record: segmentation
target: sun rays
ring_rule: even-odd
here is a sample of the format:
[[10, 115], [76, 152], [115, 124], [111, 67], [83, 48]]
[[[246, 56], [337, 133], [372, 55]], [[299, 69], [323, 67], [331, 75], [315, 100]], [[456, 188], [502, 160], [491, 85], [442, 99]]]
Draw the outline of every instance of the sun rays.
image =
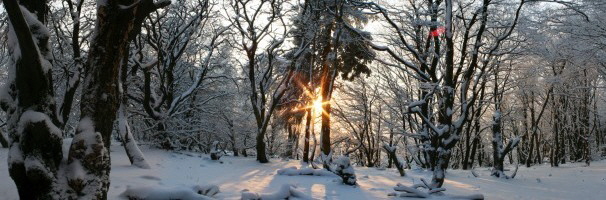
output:
[[297, 112], [302, 111], [309, 109], [312, 109], [312, 113], [316, 116], [318, 116], [321, 114], [326, 115], [330, 115], [323, 109], [324, 105], [331, 103], [328, 101], [323, 101], [322, 97], [320, 95], [316, 95], [321, 91], [321, 88], [316, 88], [312, 91], [308, 86], [297, 79], [295, 79], [295, 82], [298, 86], [299, 87], [303, 89], [303, 93], [302, 91], [303, 96], [301, 100], [301, 102], [305, 102], [305, 106], [297, 107], [293, 108], [293, 112]]

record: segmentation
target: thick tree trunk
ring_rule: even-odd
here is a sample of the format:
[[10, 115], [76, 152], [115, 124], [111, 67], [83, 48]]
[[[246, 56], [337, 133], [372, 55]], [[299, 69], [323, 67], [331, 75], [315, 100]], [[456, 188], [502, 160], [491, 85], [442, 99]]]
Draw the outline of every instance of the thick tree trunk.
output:
[[[335, 25], [331, 22], [321, 34], [324, 40], [327, 41], [322, 50], [320, 59], [322, 63], [321, 80], [320, 89], [322, 100], [321, 128], [320, 132], [321, 142], [321, 157], [323, 160], [323, 166], [326, 170], [330, 168], [329, 164], [331, 161], [331, 149], [330, 140], [331, 142], [330, 134], [331, 102], [330, 104], [333, 83], [335, 78], [334, 75], [337, 71], [336, 66], [332, 66], [328, 57], [332, 50], [335, 51], [331, 53], [337, 54], [336, 45], [332, 43], [333, 39], [332, 33]], [[332, 65], [336, 64], [336, 58]], [[337, 42], [339, 37], [337, 36]]]
[[266, 132], [262, 131], [257, 134], [256, 141], [257, 161], [259, 161], [261, 163], [268, 163], [269, 161], [266, 154], [266, 145], [264, 141], [265, 133]]
[[493, 148], [493, 166], [492, 175], [498, 177], [499, 177], [504, 174], [503, 173], [503, 160], [504, 160], [502, 155], [503, 143], [503, 137], [501, 131], [501, 115], [499, 110], [496, 110], [493, 116], [492, 132], [493, 136], [492, 144]]
[[[107, 199], [107, 193], [109, 186], [110, 159], [109, 154], [110, 140], [114, 122], [116, 118], [116, 113], [120, 104], [120, 97], [118, 85], [121, 62], [128, 48], [129, 36], [133, 30], [134, 22], [139, 6], [127, 9], [121, 9], [119, 5], [131, 5], [131, 1], [109, 1], [105, 4], [98, 4], [96, 35], [93, 39], [85, 69], [85, 77], [83, 83], [83, 95], [81, 99], [81, 120], [71, 147], [68, 162], [71, 166], [80, 165], [86, 174], [94, 174], [94, 176], [77, 177], [71, 178], [72, 188], [78, 185], [77, 193], [84, 191], [94, 191], [94, 194], [86, 194], [98, 199]], [[93, 137], [96, 143], [90, 143]], [[76, 162], [81, 159], [85, 162]], [[82, 185], [76, 184], [78, 182], [83, 183]]]
[[321, 92], [323, 104], [322, 104], [321, 127], [321, 151], [323, 162], [323, 167], [327, 169], [330, 167], [329, 164], [331, 161], [331, 151], [330, 124], [331, 110], [330, 97], [330, 93], [332, 82], [332, 75], [330, 74], [327, 66], [324, 66], [323, 74], [323, 78], [321, 88]]
[[65, 191], [56, 185], [57, 178], [62, 176], [59, 172], [63, 156], [62, 151], [62, 133], [56, 126], [57, 122], [53, 121], [55, 112], [52, 85], [52, 77], [48, 76], [51, 65], [48, 47], [48, 31], [43, 23], [46, 12], [45, 2], [35, 1], [23, 2], [24, 6], [39, 14], [37, 17], [26, 9], [21, 9], [16, 0], [5, 0], [4, 4], [10, 24], [8, 32], [9, 42], [8, 47], [11, 57], [8, 65], [14, 72], [14, 77], [9, 77], [9, 87], [10, 101], [6, 106], [9, 119], [7, 124], [10, 140], [10, 153], [8, 159], [9, 173], [16, 185], [21, 199], [46, 199], [61, 198]]
[[311, 124], [312, 118], [312, 113], [311, 108], [308, 108], [307, 111], [306, 121], [305, 130], [304, 146], [303, 155], [303, 162], [309, 163], [309, 159], [310, 141]]
[[445, 172], [448, 167], [449, 162], [451, 155], [451, 151], [443, 151], [438, 154], [437, 160], [437, 164], [434, 170], [433, 169], [432, 183], [432, 187], [436, 188], [440, 188], [444, 184], [445, 176]]
[[293, 156], [293, 151], [295, 140], [295, 133], [294, 127], [291, 126], [293, 125], [287, 125], [287, 129], [288, 133], [286, 149], [284, 157], [291, 159], [295, 158]]
[[[431, 138], [432, 149], [430, 152], [430, 157], [434, 160], [430, 163], [434, 163], [435, 169], [433, 168], [432, 187], [439, 188], [443, 186], [445, 175], [445, 170], [448, 168], [450, 159], [452, 154], [452, 149], [456, 144], [458, 140], [457, 137], [456, 129], [452, 122], [452, 116], [454, 108], [455, 93], [454, 66], [454, 43], [452, 33], [452, 16], [446, 16], [446, 35], [445, 72], [443, 77], [444, 83], [443, 89], [440, 90], [441, 96], [438, 114], [438, 128], [444, 130], [443, 132], [438, 134], [440, 136]], [[452, 13], [452, 0], [445, 0], [445, 6], [448, 13]], [[437, 35], [434, 39], [438, 45], [439, 43]], [[480, 33], [477, 35], [481, 36], [483, 27], [480, 27]], [[435, 50], [437, 54], [440, 51], [439, 46]], [[431, 12], [437, 13], [437, 9]], [[465, 78], [468, 80], [471, 78]]]

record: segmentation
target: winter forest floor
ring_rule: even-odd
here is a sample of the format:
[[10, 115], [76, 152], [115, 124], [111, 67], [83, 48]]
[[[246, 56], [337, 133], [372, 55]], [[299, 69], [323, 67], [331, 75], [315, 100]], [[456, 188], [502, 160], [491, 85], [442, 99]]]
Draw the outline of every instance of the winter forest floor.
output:
[[[355, 167], [359, 186], [355, 187], [345, 185], [334, 181], [335, 177], [309, 176], [285, 176], [276, 174], [276, 170], [292, 166], [300, 167], [299, 160], [284, 161], [276, 158], [267, 164], [258, 164], [252, 156], [247, 158], [226, 156], [222, 158], [223, 163], [211, 161], [207, 155], [196, 153], [176, 153], [142, 147], [145, 155], [153, 169], [141, 169], [131, 166], [122, 147], [116, 144], [112, 146], [112, 166], [109, 199], [120, 199], [119, 195], [129, 186], [151, 186], [171, 188], [213, 184], [218, 185], [221, 192], [214, 198], [221, 199], [240, 199], [241, 191], [247, 189], [253, 192], [268, 193], [276, 191], [284, 184], [292, 184], [297, 186], [299, 190], [317, 199], [404, 199], [400, 197], [390, 197], [386, 194], [393, 192], [393, 188], [398, 182], [408, 186], [420, 182], [420, 178], [430, 179], [431, 173], [423, 170], [407, 170], [407, 177], [399, 177], [395, 169], [380, 170], [375, 168]], [[516, 178], [512, 180], [499, 179], [489, 176], [489, 168], [479, 168], [475, 170], [481, 177], [475, 178], [470, 171], [458, 170], [448, 170], [445, 185], [447, 195], [467, 195], [481, 193], [488, 199], [603, 199], [606, 195], [606, 161], [593, 162], [589, 168], [580, 163], [566, 164], [558, 168], [551, 168], [548, 164], [529, 168], [520, 167]], [[0, 152], [0, 199], [7, 200], [18, 199], [16, 188], [8, 173], [6, 160], [8, 149], [2, 148]], [[434, 197], [434, 199], [446, 199], [443, 197]]]

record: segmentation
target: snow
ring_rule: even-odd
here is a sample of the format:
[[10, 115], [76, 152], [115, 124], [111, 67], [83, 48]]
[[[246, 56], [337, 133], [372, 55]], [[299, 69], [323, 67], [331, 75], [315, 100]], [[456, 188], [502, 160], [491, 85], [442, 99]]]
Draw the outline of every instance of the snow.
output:
[[85, 117], [81, 119], [77, 128], [78, 133], [74, 139], [77, 141], [83, 140], [87, 145], [95, 144], [97, 139], [97, 137], [101, 137], [99, 132], [95, 132], [94, 123], [89, 117]]
[[82, 180], [85, 178], [85, 174], [86, 174], [79, 160], [73, 160], [71, 164], [68, 165], [68, 171], [67, 175], [68, 180]]
[[53, 172], [49, 171], [49, 170], [45, 165], [41, 163], [41, 160], [36, 157], [35, 157], [29, 156], [31, 157], [26, 157], [25, 162], [24, 160], [24, 165], [27, 172], [30, 173], [33, 171], [38, 171], [36, 172], [44, 174], [45, 177], [53, 177]]
[[[7, 45], [11, 55], [12, 61], [11, 59], [11, 64], [8, 65], [10, 66], [14, 66], [15, 61], [20, 59], [21, 57], [21, 52], [20, 47], [18, 43], [18, 39], [15, 32], [14, 31], [12, 24], [9, 23], [8, 29], [7, 40]], [[14, 67], [9, 67], [9, 77], [14, 77], [15, 71]]]
[[282, 185], [279, 190], [272, 193], [264, 194], [260, 194], [246, 191], [243, 191], [241, 200], [273, 200], [294, 199], [300, 199], [304, 200], [309, 199], [313, 199], [311, 196], [307, 195], [300, 191], [295, 188], [297, 187], [289, 184]]
[[304, 167], [300, 169], [296, 169], [298, 168], [294, 166], [291, 167], [278, 170], [277, 169], [277, 174], [282, 175], [292, 176], [301, 175], [325, 176], [329, 176], [338, 177], [337, 175], [325, 169], [320, 169], [306, 168]]
[[[23, 16], [30, 28], [30, 31], [35, 42], [39, 39], [48, 39], [51, 35], [49, 30], [42, 22], [38, 21], [37, 16], [30, 12], [24, 6], [20, 6]], [[43, 71], [48, 73], [52, 67], [52, 65], [49, 60], [52, 60], [52, 55], [48, 54], [42, 56], [40, 50], [38, 49], [39, 56], [43, 69]], [[48, 45], [46, 48], [49, 49]], [[49, 44], [44, 44], [47, 45]]]
[[136, 140], [132, 139], [131, 129], [129, 125], [126, 116], [124, 104], [120, 104], [118, 115], [118, 129], [122, 139], [126, 146], [125, 148], [129, 150], [133, 165], [142, 168], [147, 169], [151, 168], [145, 160], [144, 155], [138, 147]]
[[409, 103], [408, 107], [411, 108], [419, 106], [426, 104], [425, 100], [419, 100], [421, 101], [417, 101], [411, 102]]
[[390, 146], [389, 144], [385, 143], [384, 142], [383, 147], [384, 149], [390, 152], [395, 152], [397, 150], [397, 146]]
[[[180, 191], [191, 195], [190, 191], [197, 191], [191, 186], [208, 185], [218, 185], [221, 191], [212, 198], [219, 199], [241, 199], [243, 190], [248, 189], [249, 192], [261, 194], [273, 194], [286, 184], [296, 186], [296, 190], [315, 199], [395, 199], [388, 195], [398, 183], [407, 186], [421, 183], [420, 178], [430, 180], [432, 173], [426, 170], [407, 170], [407, 176], [401, 178], [395, 168], [380, 170], [374, 168], [354, 167], [358, 177], [357, 186], [346, 186], [333, 176], [289, 176], [277, 175], [278, 170], [295, 166], [300, 168], [300, 162], [296, 160], [284, 161], [276, 159], [266, 164], [258, 164], [253, 156], [247, 158], [227, 156], [222, 157], [223, 164], [212, 161], [204, 154], [184, 152], [171, 152], [141, 147], [153, 169], [142, 169], [132, 166], [119, 142], [115, 142], [111, 147], [112, 170], [110, 176], [111, 182], [108, 199], [125, 199], [120, 197], [130, 186], [131, 189], [147, 187], [160, 189], [171, 192]], [[606, 161], [595, 161], [588, 167], [584, 167], [584, 163], [564, 164], [554, 169], [547, 164], [528, 168], [521, 166], [515, 179], [502, 179], [490, 176], [491, 168], [475, 168], [477, 178], [472, 175], [470, 170], [447, 170], [444, 193], [451, 198], [455, 196], [466, 197], [476, 194], [483, 194], [485, 199], [534, 199], [539, 200], [556, 199], [600, 199], [606, 196]], [[0, 156], [0, 178], [0, 196], [4, 200], [18, 200], [17, 189], [8, 174], [7, 163], [8, 149], [1, 148]], [[449, 199], [433, 195], [433, 199]], [[514, 166], [506, 166], [508, 170], [513, 170]]]
[[[8, 161], [14, 163], [21, 163], [24, 161], [23, 154], [23, 153], [20, 148], [10, 148], [8, 155]], [[11, 145], [21, 145], [18, 143], [14, 143]]]
[[50, 133], [60, 138], [62, 137], [62, 131], [52, 123], [51, 119], [47, 115], [43, 113], [30, 110], [28, 110], [23, 113], [20, 118], [19, 124], [19, 128], [18, 132], [22, 133], [25, 127], [26, 126], [31, 123], [35, 123], [44, 121], [46, 125], [49, 129]]
[[132, 199], [158, 200], [180, 199], [183, 200], [208, 200], [213, 198], [198, 194], [194, 191], [195, 187], [190, 189], [177, 187], [173, 188], [153, 187], [139, 187], [135, 188], [129, 187], [126, 191], [120, 195], [120, 197]]
[[[429, 194], [426, 193], [416, 189], [417, 188], [409, 187], [405, 186], [399, 183], [394, 187], [395, 192], [396, 191], [399, 191], [409, 193], [415, 194], [413, 195], [420, 197], [425, 198], [429, 197]], [[398, 195], [401, 197], [402, 197], [402, 194]]]

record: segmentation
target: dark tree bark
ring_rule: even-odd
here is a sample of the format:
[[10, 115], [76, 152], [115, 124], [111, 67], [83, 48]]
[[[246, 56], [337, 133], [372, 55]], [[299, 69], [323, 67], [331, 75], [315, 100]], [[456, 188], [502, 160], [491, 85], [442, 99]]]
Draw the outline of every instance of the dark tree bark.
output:
[[[332, 90], [332, 86], [335, 78], [333, 74], [337, 72], [332, 70], [331, 71], [329, 62], [327, 59], [328, 55], [333, 47], [333, 45], [329, 42], [327, 43], [323, 50], [321, 60], [325, 63], [323, 63], [320, 88], [321, 92], [322, 102], [321, 129], [320, 128], [321, 146], [320, 148], [321, 152], [321, 158], [323, 162], [323, 166], [326, 170], [330, 167], [329, 162], [330, 164], [332, 158], [331, 151], [331, 142], [330, 131], [331, 123], [330, 125], [331, 117], [331, 104], [330, 102]], [[326, 37], [326, 41], [331, 41], [331, 37], [332, 25], [330, 25], [325, 36]]]
[[[128, 47], [133, 31], [140, 31], [141, 21], [135, 21], [145, 17], [150, 11], [147, 6], [159, 7], [166, 6], [166, 2], [156, 5], [150, 0], [135, 2], [128, 0], [120, 1], [108, 1], [104, 4], [98, 4], [96, 31], [96, 36], [92, 40], [89, 56], [84, 68], [85, 76], [83, 83], [83, 95], [81, 99], [81, 121], [73, 141], [68, 160], [69, 165], [77, 160], [85, 160], [81, 164], [85, 171], [96, 176], [71, 180], [72, 183], [81, 182], [85, 184], [75, 192], [86, 191], [97, 191], [93, 196], [98, 199], [107, 199], [106, 194], [109, 188], [109, 178], [110, 164], [109, 151], [111, 134], [117, 111], [120, 104], [120, 97], [118, 85], [120, 66]], [[101, 144], [89, 144], [87, 139], [92, 137], [101, 140]], [[121, 5], [129, 5], [137, 3], [130, 8], [122, 9]], [[94, 160], [90, 158], [99, 158]]]
[[[477, 134], [474, 138], [472, 142], [472, 147], [470, 156], [470, 160], [469, 167], [472, 168], [473, 168], [477, 150], [478, 149], [478, 145], [480, 142], [480, 134]], [[479, 165], [481, 166], [481, 161], [479, 161]], [[478, 160], [482, 157], [478, 156]]]
[[312, 123], [311, 125], [312, 117], [312, 112], [311, 108], [307, 108], [306, 110], [307, 114], [306, 119], [304, 144], [303, 157], [303, 162], [309, 163], [310, 162], [309, 160], [310, 140], [310, 135], [311, 129]]
[[[56, 179], [63, 155], [61, 147], [62, 143], [62, 133], [57, 130], [56, 123], [51, 121], [54, 117], [54, 104], [51, 77], [47, 76], [51, 66], [50, 61], [46, 59], [48, 54], [48, 35], [44, 33], [46, 28], [42, 22], [46, 13], [43, 8], [47, 6], [42, 2], [27, 2], [24, 6], [40, 12], [36, 20], [26, 20], [25, 15], [33, 15], [26, 9], [22, 10], [16, 0], [8, 0], [3, 2], [12, 27], [10, 31], [15, 33], [17, 44], [9, 44], [10, 53], [12, 57], [8, 67], [15, 67], [15, 77], [11, 77], [14, 82], [9, 83], [12, 102], [7, 105], [9, 118], [8, 127], [10, 140], [9, 173], [16, 185], [21, 199], [51, 199], [56, 188], [52, 181]], [[25, 162], [39, 162], [39, 164], [29, 167]], [[23, 124], [23, 129], [19, 131], [18, 124]]]

